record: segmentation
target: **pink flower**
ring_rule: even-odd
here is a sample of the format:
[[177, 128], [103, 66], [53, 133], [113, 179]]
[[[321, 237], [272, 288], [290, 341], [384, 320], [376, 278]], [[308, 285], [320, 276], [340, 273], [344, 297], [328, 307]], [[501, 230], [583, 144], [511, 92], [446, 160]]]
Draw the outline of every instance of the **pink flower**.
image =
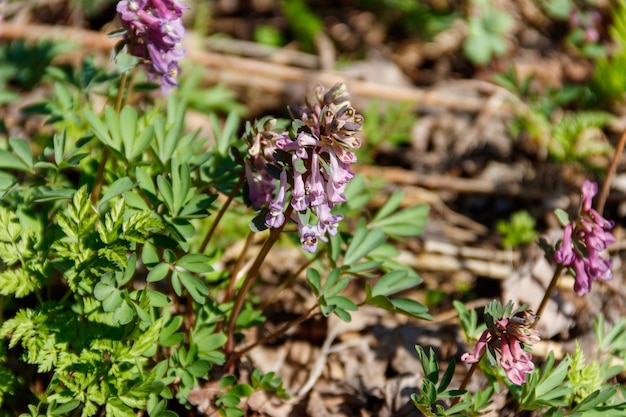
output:
[[534, 369], [531, 354], [525, 351], [523, 347], [530, 346], [539, 340], [539, 333], [531, 328], [536, 318], [533, 314], [525, 310], [521, 310], [509, 317], [497, 318], [491, 315], [494, 310], [491, 306], [485, 309], [485, 316], [490, 315], [492, 320], [485, 320], [492, 324], [482, 333], [473, 350], [462, 355], [461, 360], [466, 363], [478, 363], [488, 348], [496, 357], [510, 382], [516, 385], [520, 385], [527, 381], [526, 375], [531, 374]]
[[580, 297], [590, 291], [592, 282], [597, 279], [607, 280], [612, 278], [612, 261], [606, 256], [606, 250], [609, 245], [615, 242], [615, 238], [610, 232], [615, 222], [603, 218], [592, 206], [592, 199], [597, 194], [598, 188], [597, 183], [586, 180], [582, 187], [582, 198], [578, 219], [567, 224], [564, 229], [563, 237], [554, 254], [555, 261], [559, 264], [571, 268], [575, 277], [574, 290]]

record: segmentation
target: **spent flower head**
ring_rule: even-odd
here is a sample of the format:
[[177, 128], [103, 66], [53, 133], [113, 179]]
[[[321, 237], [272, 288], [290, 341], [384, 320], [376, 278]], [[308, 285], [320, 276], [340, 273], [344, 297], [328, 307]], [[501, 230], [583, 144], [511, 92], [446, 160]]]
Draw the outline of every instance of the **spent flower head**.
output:
[[488, 328], [482, 333], [473, 350], [462, 355], [461, 360], [469, 364], [479, 362], [486, 351], [494, 363], [499, 363], [509, 380], [516, 385], [520, 385], [526, 381], [526, 375], [532, 373], [534, 369], [531, 354], [525, 350], [540, 340], [538, 332], [531, 327], [536, 319], [535, 315], [523, 306], [513, 311], [511, 301], [503, 308], [500, 303], [494, 301], [485, 308], [485, 320]]
[[280, 134], [273, 132], [273, 121], [262, 122], [262, 128], [250, 129], [244, 137], [249, 147], [245, 167], [249, 198], [253, 207], [266, 209], [265, 222], [269, 227], [278, 228], [289, 218], [296, 223], [303, 248], [310, 252], [316, 251], [319, 240], [326, 240], [326, 235], [336, 234], [341, 215], [332, 214], [333, 205], [346, 201], [344, 191], [348, 183], [355, 175], [349, 166], [357, 160], [353, 151], [360, 147], [361, 141], [356, 135], [362, 129], [363, 119], [352, 107], [345, 84], [339, 83], [327, 91], [321, 85], [316, 88], [316, 102], [290, 110], [293, 118], [291, 129]]
[[162, 91], [167, 92], [169, 88], [178, 86], [176, 79], [180, 71], [179, 61], [184, 57], [185, 52], [182, 46], [182, 40], [185, 30], [181, 20], [183, 10], [189, 8], [179, 0], [127, 0], [117, 3], [117, 11], [122, 21], [122, 25], [126, 30], [125, 39], [130, 54], [150, 62], [150, 74], [160, 79]]
[[592, 207], [592, 200], [598, 191], [597, 183], [586, 180], [582, 187], [582, 200], [577, 219], [565, 224], [563, 238], [557, 246], [554, 256], [556, 263], [571, 268], [575, 277], [574, 291], [580, 296], [590, 291], [591, 285], [594, 280], [607, 280], [612, 278], [612, 260], [607, 256], [606, 248], [616, 240], [610, 231], [614, 227], [614, 222], [606, 219]]

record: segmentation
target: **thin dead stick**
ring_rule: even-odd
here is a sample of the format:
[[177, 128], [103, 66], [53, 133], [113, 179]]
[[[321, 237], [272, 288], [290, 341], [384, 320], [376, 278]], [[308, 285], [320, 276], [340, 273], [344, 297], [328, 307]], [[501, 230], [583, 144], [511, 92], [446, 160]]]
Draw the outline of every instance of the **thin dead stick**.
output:
[[610, 187], [617, 168], [618, 163], [622, 153], [626, 144], [626, 131], [625, 129], [620, 137], [611, 162], [606, 174], [602, 189], [598, 198], [596, 208], [599, 213], [602, 214], [610, 191]]
[[328, 356], [330, 353], [331, 345], [339, 334], [340, 326], [334, 325], [336, 326], [330, 326], [326, 337], [314, 364], [312, 365], [309, 377], [305, 383], [300, 389], [297, 394], [297, 398], [301, 398], [311, 390], [323, 372]]
[[510, 196], [529, 199], [543, 199], [550, 196], [552, 192], [543, 188], [535, 187], [527, 187], [515, 182], [508, 182], [496, 183], [492, 180], [480, 179], [461, 178], [452, 176], [431, 174], [425, 174], [414, 171], [401, 168], [383, 167], [362, 165], [355, 167], [355, 171], [364, 175], [370, 178], [382, 178], [389, 182], [396, 184], [411, 185], [416, 185], [429, 189], [440, 190], [444, 189], [461, 193], [469, 193]]
[[[340, 82], [348, 83], [352, 96], [392, 101], [415, 103], [416, 107], [425, 108], [442, 108], [473, 113], [481, 111], [485, 105], [485, 98], [479, 95], [463, 94], [443, 88], [435, 89], [424, 89], [387, 85], [376, 82], [363, 81], [337, 71], [316, 71], [268, 62], [226, 55], [203, 50], [200, 39], [189, 32], [183, 42], [187, 51], [187, 60], [207, 68], [211, 68], [210, 75], [213, 81], [232, 85], [262, 88], [269, 94], [285, 94], [293, 90], [293, 83], [308, 84], [320, 83], [329, 84]], [[103, 33], [71, 27], [3, 22], [1, 38], [10, 39], [61, 41], [75, 43], [87, 50], [110, 51], [118, 40], [109, 38]], [[496, 112], [512, 115], [515, 109], [511, 106], [503, 105]]]

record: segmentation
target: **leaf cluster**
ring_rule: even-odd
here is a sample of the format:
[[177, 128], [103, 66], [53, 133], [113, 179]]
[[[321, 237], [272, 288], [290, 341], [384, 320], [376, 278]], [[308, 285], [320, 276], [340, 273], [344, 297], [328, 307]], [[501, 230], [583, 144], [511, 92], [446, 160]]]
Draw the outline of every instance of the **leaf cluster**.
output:
[[[236, 274], [224, 267], [222, 255], [241, 235], [201, 240], [214, 219], [223, 230], [235, 230], [227, 222], [253, 214], [240, 204], [231, 206], [218, 199], [218, 193], [230, 194], [234, 202], [246, 201], [237, 193], [243, 175], [241, 163], [246, 144], [238, 138], [241, 121], [235, 110], [222, 119], [210, 113], [212, 144], [186, 128], [188, 101], [198, 110], [207, 111], [214, 104], [193, 94], [197, 79], [163, 101], [149, 101], [144, 86], [134, 83], [124, 92], [118, 86], [126, 75], [105, 72], [87, 58], [78, 68], [46, 68], [51, 84], [50, 97], [25, 109], [26, 113], [45, 118], [48, 128], [35, 138], [0, 138], [0, 365], [11, 364], [0, 369], [0, 406], [15, 415], [131, 416], [141, 412], [160, 417], [174, 417], [173, 406], [191, 408], [189, 394], [207, 380], [218, 380], [214, 369], [233, 359], [233, 344], [242, 329], [260, 326], [265, 320], [254, 292], [238, 292]], [[326, 246], [326, 255], [313, 260], [306, 276], [322, 313], [346, 319], [363, 303], [429, 320], [426, 307], [404, 293], [422, 282], [416, 272], [394, 260], [397, 251], [388, 240], [418, 237], [427, 221], [428, 206], [402, 207], [402, 193], [396, 193], [373, 215], [366, 206], [372, 194], [359, 192], [366, 188], [362, 178], [352, 184], [350, 204], [336, 209], [347, 217], [359, 219], [348, 223]], [[283, 399], [289, 396], [276, 374], [254, 371], [247, 382], [231, 376], [222, 378], [211, 404], [221, 415], [243, 416], [246, 398], [260, 390]], [[366, 296], [357, 303], [343, 293], [354, 279], [366, 280]], [[130, 71], [137, 62], [120, 52], [113, 58], [119, 72]], [[235, 312], [233, 300], [223, 294], [231, 290], [244, 301], [241, 310]], [[214, 97], [231, 97], [222, 89], [217, 89]]]
[[466, 57], [473, 63], [477, 65], [485, 65], [489, 63], [493, 57], [502, 56], [508, 51], [506, 36], [512, 28], [514, 22], [512, 17], [506, 12], [497, 9], [491, 0], [471, 0], [471, 7], [476, 10], [476, 14], [471, 14], [468, 18], [468, 34], [463, 45], [463, 51]]

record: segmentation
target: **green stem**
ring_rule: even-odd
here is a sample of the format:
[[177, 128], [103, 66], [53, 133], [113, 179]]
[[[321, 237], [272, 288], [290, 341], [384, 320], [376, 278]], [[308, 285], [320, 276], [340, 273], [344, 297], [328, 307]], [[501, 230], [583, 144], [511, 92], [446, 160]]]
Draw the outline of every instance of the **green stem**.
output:
[[626, 129], [622, 134], [619, 140], [613, 156], [612, 160], [608, 169], [606, 175], [601, 191], [597, 201], [596, 208], [599, 213], [603, 214], [604, 209], [608, 195], [610, 190], [610, 186], [617, 168], [618, 162], [626, 144]]
[[101, 191], [104, 172], [105, 167], [109, 154], [108, 148], [105, 147], [103, 151], [94, 183], [91, 196], [92, 204], [95, 206], [98, 200]]
[[124, 96], [125, 88], [128, 76], [128, 72], [123, 72], [121, 75], [119, 88], [118, 89], [115, 105], [115, 110], [118, 115], [124, 102]]
[[247, 236], [242, 249], [234, 267], [231, 273], [231, 277], [229, 281], [229, 284], [223, 299], [222, 303], [225, 303], [231, 300], [234, 293], [235, 284], [240, 271], [247, 253], [255, 235], [255, 231], [250, 231]]
[[[556, 269], [548, 287], [540, 304], [535, 314], [539, 320], [540, 319], [549, 299], [557, 284], [559, 278], [561, 274], [564, 269], [564, 266], [559, 264]], [[537, 320], [532, 324], [533, 328], [538, 321]]]
[[[105, 168], [109, 155], [109, 151], [107, 147], [105, 147], [102, 154], [95, 180], [93, 185], [91, 197], [92, 204], [95, 205], [100, 195], [104, 173]], [[123, 104], [124, 92], [127, 79], [127, 72], [123, 72], [120, 79], [120, 83], [117, 94], [115, 105], [115, 110], [118, 115], [120, 111]]]
[[[482, 354], [481, 356], [477, 362], [473, 363], [472, 363], [470, 368], [466, 374], [461, 384], [458, 389], [459, 390], [465, 390], [471, 379], [475, 371], [478, 366], [478, 364], [482, 358]], [[453, 399], [451, 403], [451, 407], [455, 406], [460, 400], [460, 396], [458, 396]]]
[[204, 253], [209, 242], [216, 228], [224, 214], [238, 192], [243, 183], [245, 177], [243, 173], [241, 173], [238, 181], [229, 194], [227, 198], [227, 201], [223, 204], [215, 218], [200, 247], [199, 253]]
[[234, 337], [236, 321], [253, 282], [255, 281], [258, 275], [260, 268], [269, 252], [278, 239], [283, 229], [291, 215], [292, 209], [290, 204], [285, 214], [285, 221], [280, 228], [274, 228], [270, 229], [270, 235], [259, 252], [246, 277], [242, 285], [237, 294], [229, 319], [226, 333], [228, 340], [225, 349], [227, 356], [233, 352], [234, 348]]

